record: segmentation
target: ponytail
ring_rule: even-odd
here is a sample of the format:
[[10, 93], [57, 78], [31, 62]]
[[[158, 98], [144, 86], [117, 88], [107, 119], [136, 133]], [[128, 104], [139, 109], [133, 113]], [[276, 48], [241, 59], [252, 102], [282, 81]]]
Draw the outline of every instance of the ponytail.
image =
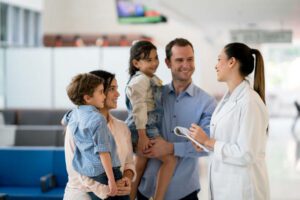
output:
[[254, 89], [259, 95], [264, 103], [266, 104], [265, 99], [265, 82], [264, 67], [264, 63], [263, 58], [260, 52], [256, 49], [251, 49], [251, 54], [254, 54], [255, 56], [255, 64], [254, 81]]

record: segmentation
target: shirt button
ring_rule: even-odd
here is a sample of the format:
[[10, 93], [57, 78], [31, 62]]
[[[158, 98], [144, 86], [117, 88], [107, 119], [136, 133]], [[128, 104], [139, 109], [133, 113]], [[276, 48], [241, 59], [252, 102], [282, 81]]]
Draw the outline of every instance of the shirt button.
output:
[[176, 118], [176, 115], [173, 115], [173, 118]]

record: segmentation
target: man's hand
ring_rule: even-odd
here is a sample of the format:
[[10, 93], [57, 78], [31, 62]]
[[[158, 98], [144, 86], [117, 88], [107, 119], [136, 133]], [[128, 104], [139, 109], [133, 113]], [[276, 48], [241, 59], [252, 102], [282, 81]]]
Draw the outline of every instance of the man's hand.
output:
[[151, 147], [145, 150], [143, 155], [149, 158], [156, 158], [168, 155], [173, 155], [174, 153], [174, 147], [173, 143], [170, 143], [163, 139], [164, 138], [158, 137], [154, 139], [150, 139]]
[[115, 195], [120, 196], [129, 195], [131, 190], [131, 180], [127, 177], [123, 177], [123, 178], [117, 181], [117, 194]]

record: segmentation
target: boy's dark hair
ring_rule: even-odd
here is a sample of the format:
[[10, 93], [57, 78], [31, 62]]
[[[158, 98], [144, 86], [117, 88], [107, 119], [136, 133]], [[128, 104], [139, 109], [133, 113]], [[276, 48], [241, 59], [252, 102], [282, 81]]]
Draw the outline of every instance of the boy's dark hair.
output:
[[156, 50], [157, 49], [155, 45], [148, 41], [138, 41], [134, 43], [130, 50], [129, 68], [129, 73], [130, 77], [134, 75], [140, 69], [138, 69], [133, 65], [133, 61], [134, 59], [138, 61], [142, 59], [146, 59], [149, 58], [150, 53], [152, 49]]
[[86, 95], [93, 96], [94, 91], [97, 86], [104, 83], [103, 79], [98, 77], [98, 76], [88, 73], [82, 73], [84, 74], [79, 74], [74, 77], [73, 78], [71, 82], [68, 86], [67, 89], [67, 93], [70, 100], [76, 105], [83, 105], [86, 103], [83, 97]]
[[175, 46], [185, 47], [186, 46], [191, 46], [194, 52], [193, 46], [187, 39], [181, 38], [175, 38], [175, 39], [171, 41], [167, 44], [165, 49], [166, 57], [167, 60], [171, 60], [170, 59], [172, 55], [172, 47]]

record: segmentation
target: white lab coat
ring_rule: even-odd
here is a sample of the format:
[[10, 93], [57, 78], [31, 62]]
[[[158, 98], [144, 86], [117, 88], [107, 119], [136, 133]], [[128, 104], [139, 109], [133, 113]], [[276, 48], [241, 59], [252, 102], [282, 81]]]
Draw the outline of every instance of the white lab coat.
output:
[[231, 95], [227, 92], [217, 107], [212, 117], [210, 129], [211, 137], [216, 140], [214, 151], [210, 154], [209, 176], [210, 199], [219, 200], [266, 200], [270, 199], [269, 190], [269, 184], [267, 170], [265, 160], [266, 143], [267, 139], [268, 115], [267, 110], [265, 105], [259, 96], [249, 85], [248, 81], [243, 81], [240, 85], [235, 88]]

